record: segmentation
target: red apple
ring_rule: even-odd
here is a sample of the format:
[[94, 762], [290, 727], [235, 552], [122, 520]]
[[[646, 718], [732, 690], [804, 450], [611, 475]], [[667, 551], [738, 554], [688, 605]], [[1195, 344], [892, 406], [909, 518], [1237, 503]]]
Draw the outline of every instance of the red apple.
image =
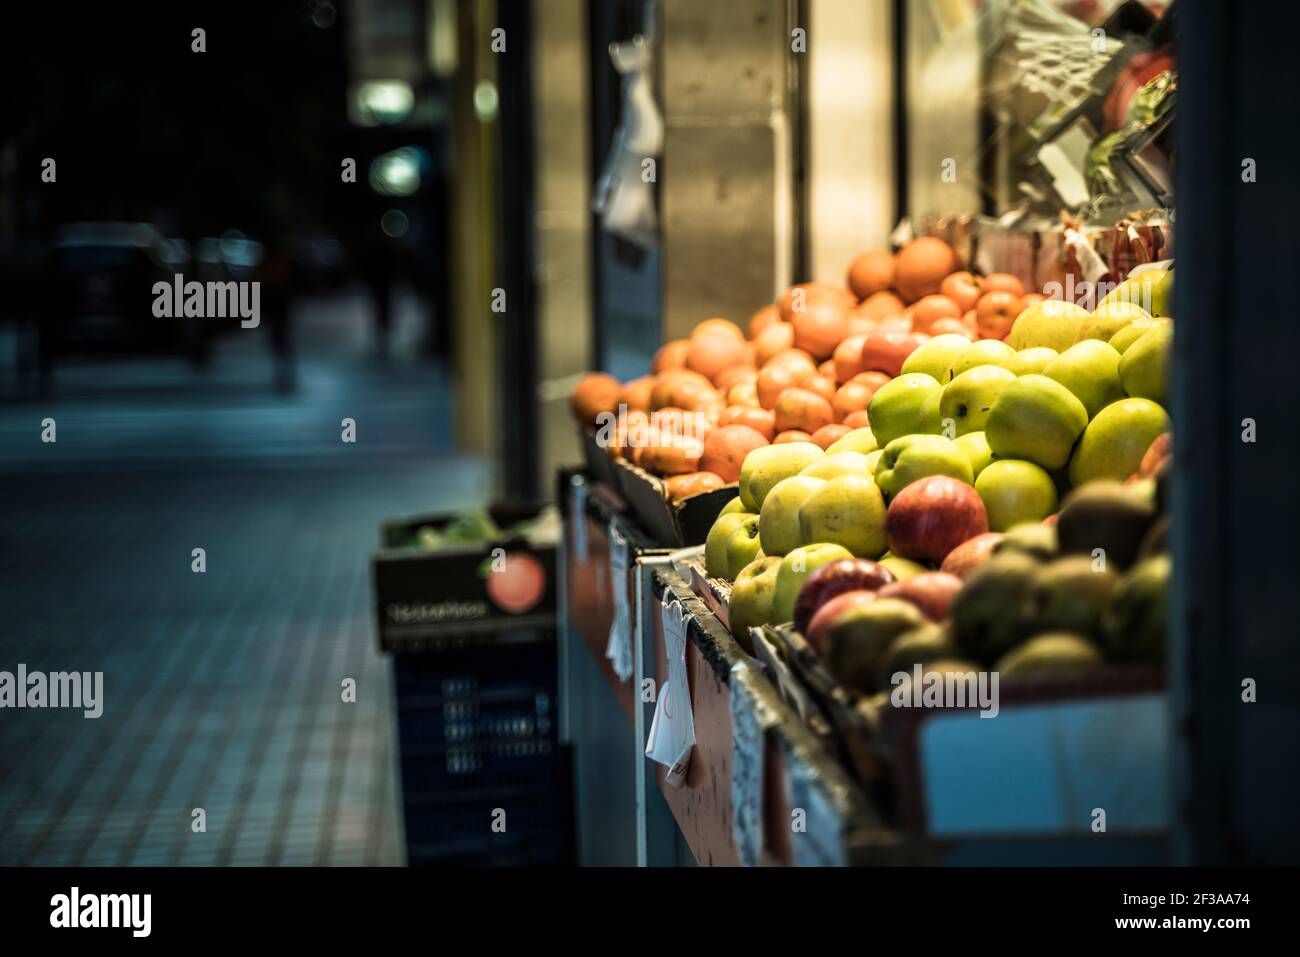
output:
[[882, 587], [877, 593], [878, 597], [895, 597], [911, 602], [931, 621], [940, 622], [948, 619], [950, 603], [963, 586], [962, 580], [954, 575], [940, 571], [923, 573], [906, 580], [894, 582]]
[[940, 286], [940, 292], [955, 302], [963, 312], [973, 309], [981, 294], [980, 286], [971, 273], [964, 271], [959, 271], [950, 274], [943, 280]]
[[839, 594], [825, 602], [813, 616], [803, 634], [805, 639], [818, 654], [822, 653], [827, 633], [849, 610], [874, 600], [878, 594], [873, 590], [854, 590]]
[[899, 328], [881, 328], [868, 333], [863, 342], [861, 357], [861, 370], [866, 371], [877, 371], [885, 373], [891, 377], [899, 375], [904, 361], [920, 344], [914, 334]]
[[909, 484], [895, 495], [887, 510], [886, 532], [890, 548], [894, 555], [914, 560], [942, 562], [951, 551], [969, 539], [989, 531], [986, 512], [980, 496], [970, 485], [945, 475], [932, 475]]
[[944, 560], [940, 570], [964, 580], [969, 576], [992, 555], [993, 550], [1005, 536], [999, 532], [989, 532], [970, 539], [953, 549]]
[[859, 590], [874, 591], [884, 585], [894, 581], [894, 575], [886, 568], [873, 561], [858, 558], [833, 561], [817, 569], [804, 581], [796, 598], [793, 619], [795, 629], [803, 634], [817, 610], [829, 599], [848, 591]]
[[1004, 339], [1009, 333], [1021, 310], [1020, 298], [1005, 291], [992, 291], [984, 294], [980, 299], [976, 308], [976, 324], [978, 332], [983, 338]]

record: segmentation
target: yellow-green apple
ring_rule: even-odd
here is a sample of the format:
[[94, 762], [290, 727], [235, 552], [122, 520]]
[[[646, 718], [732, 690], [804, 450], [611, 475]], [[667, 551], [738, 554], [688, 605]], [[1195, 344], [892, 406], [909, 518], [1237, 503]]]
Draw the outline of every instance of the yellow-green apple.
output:
[[895, 439], [886, 446], [876, 468], [875, 483], [888, 499], [892, 499], [911, 483], [931, 475], [949, 476], [969, 485], [973, 484], [975, 474], [965, 453], [954, 441], [942, 436], [917, 434]]
[[892, 500], [887, 510], [886, 531], [891, 552], [898, 556], [915, 560], [941, 563], [952, 550], [970, 538], [989, 531], [987, 515], [981, 498], [971, 485], [947, 475], [930, 475], [906, 486]]
[[[950, 380], [952, 367], [963, 351], [972, 345], [971, 340], [953, 332], [932, 337], [909, 355], [902, 365], [901, 374], [910, 374], [915, 373], [928, 375], [941, 384]], [[875, 422], [874, 416], [870, 421]]]
[[1041, 373], [1051, 361], [1055, 360], [1059, 354], [1056, 350], [1045, 347], [1037, 347], [1018, 351], [1007, 360], [1006, 367], [1018, 376]]
[[942, 387], [934, 377], [923, 373], [911, 373], [898, 376], [880, 388], [873, 396], [868, 405], [868, 416], [870, 425], [878, 444], [882, 448], [895, 438], [920, 432], [922, 420], [922, 408], [927, 398]]
[[912, 603], [931, 621], [938, 622], [947, 619], [952, 599], [962, 587], [962, 580], [951, 574], [940, 571], [923, 573], [904, 581], [899, 581], [883, 586], [878, 593], [879, 598], [899, 598]]
[[1108, 343], [1122, 355], [1138, 340], [1148, 332], [1158, 328], [1172, 327], [1172, 320], [1163, 318], [1152, 318], [1148, 320], [1141, 319], [1136, 320], [1114, 334]]
[[874, 477], [876, 467], [877, 467], [879, 460], [883, 455], [883, 449], [878, 449], [872, 452], [866, 454], [868, 474]]
[[940, 416], [945, 423], [950, 419], [955, 429], [954, 439], [971, 432], [982, 431], [994, 402], [1003, 388], [1017, 378], [1014, 373], [997, 365], [980, 365], [959, 373], [944, 387], [940, 403]]
[[995, 548], [1002, 540], [1004, 536], [999, 532], [989, 532], [969, 539], [951, 551], [941, 565], [940, 570], [963, 580], [967, 578], [991, 556]]
[[719, 515], [723, 515], [737, 513], [745, 513], [744, 504], [738, 495], [733, 498], [720, 510]]
[[817, 543], [796, 548], [780, 559], [780, 566], [777, 572], [775, 591], [772, 609], [773, 621], [777, 623], [789, 621], [793, 618], [794, 607], [800, 588], [810, 575], [824, 565], [843, 559], [853, 559], [852, 554], [842, 546], [831, 543]]
[[865, 455], [879, 448], [874, 432], [869, 428], [856, 428], [842, 436], [829, 446], [827, 450], [827, 455], [833, 455], [843, 452], [857, 452]]
[[1017, 351], [1037, 347], [1048, 347], [1060, 352], [1066, 349], [1075, 342], [1079, 330], [1090, 315], [1087, 311], [1073, 303], [1055, 299], [1045, 299], [1026, 308], [1017, 318], [1007, 339], [1008, 343]]
[[799, 511], [799, 527], [803, 543], [829, 542], [841, 545], [857, 557], [877, 559], [887, 548], [884, 527], [886, 510], [882, 493], [870, 477], [854, 474], [831, 479], [805, 499]]
[[746, 457], [741, 469], [739, 481], [739, 493], [746, 510], [756, 514], [760, 512], [764, 498], [778, 482], [798, 474], [809, 465], [824, 458], [826, 453], [816, 444], [809, 442], [790, 442], [753, 449]]
[[1155, 402], [1164, 402], [1167, 392], [1173, 331], [1172, 324], [1146, 332], [1127, 349], [1120, 360], [1118, 372], [1124, 390], [1129, 396], [1145, 398]]
[[959, 355], [951, 370], [951, 378], [955, 379], [966, 371], [982, 366], [1000, 366], [1006, 368], [1008, 363], [1017, 352], [1000, 339], [983, 339], [971, 343]]
[[1005, 459], [995, 462], [984, 470], [975, 482], [975, 488], [984, 503], [990, 531], [1003, 532], [1022, 522], [1038, 522], [1056, 511], [1058, 498], [1055, 485], [1050, 475], [1038, 465], [1024, 460]]
[[1076, 342], [1094, 338], [1107, 343], [1115, 334], [1128, 325], [1137, 320], [1150, 320], [1150, 315], [1138, 305], [1125, 302], [1117, 302], [1104, 306], [1100, 306], [1080, 328]]
[[958, 446], [966, 456], [972, 467], [973, 474], [976, 479], [986, 467], [994, 461], [993, 454], [988, 445], [985, 434], [982, 430], [967, 433], [958, 437], [955, 441]]
[[792, 621], [796, 630], [805, 634], [809, 623], [815, 614], [826, 602], [845, 592], [865, 590], [874, 591], [895, 581], [894, 576], [886, 569], [875, 562], [859, 558], [839, 560], [823, 565], [810, 575], [800, 588], [795, 603]]
[[801, 535], [799, 515], [800, 508], [813, 493], [827, 484], [826, 480], [800, 475], [784, 479], [775, 485], [765, 498], [761, 509], [759, 528], [762, 547], [765, 554], [771, 556], [782, 556], [806, 543]]
[[730, 593], [728, 608], [729, 624], [734, 637], [746, 644], [750, 628], [777, 622], [773, 615], [773, 602], [775, 595], [777, 578], [782, 559], [775, 557], [765, 557], [742, 569], [737, 575]]
[[900, 581], [909, 579], [927, 571], [926, 567], [912, 560], [900, 557], [887, 552], [878, 562], [886, 568]]
[[[919, 431], [923, 434], [936, 435], [945, 434], [945, 423], [941, 413], [940, 404], [942, 397], [942, 388], [930, 394], [923, 405], [921, 411], [921, 422]], [[949, 421], [947, 431], [952, 432], [955, 428], [955, 424]]]
[[1082, 636], [1064, 632], [1047, 632], [1033, 637], [1008, 652], [995, 663], [994, 670], [1005, 678], [1036, 676], [1073, 675], [1102, 667], [1103, 659], [1099, 649], [1093, 642]]
[[867, 693], [876, 690], [881, 663], [895, 638], [924, 624], [927, 620], [916, 606], [902, 599], [877, 597], [874, 601], [857, 604], [844, 610], [825, 632], [824, 653], [828, 668], [837, 679], [850, 688]]
[[1062, 384], [1082, 402], [1090, 419], [1112, 402], [1124, 397], [1124, 390], [1120, 380], [1120, 354], [1106, 343], [1097, 339], [1086, 339], [1070, 347], [1042, 371], [1044, 375]]
[[732, 580], [746, 567], [764, 555], [761, 546], [759, 516], [750, 515], [734, 529], [728, 539], [726, 554], [727, 573], [724, 577]]
[[840, 616], [849, 609], [873, 600], [878, 596], [875, 590], [862, 589], [853, 591], [847, 591], [827, 600], [817, 610], [802, 633], [805, 639], [815, 652], [822, 653], [825, 645], [825, 634]]
[[[828, 452], [825, 458], [810, 465], [802, 471], [800, 475], [827, 480], [850, 474], [869, 475], [867, 456], [861, 452], [851, 451], [842, 451], [833, 453]], [[861, 430], [870, 434], [870, 429]]]
[[1126, 302], [1138, 305], [1154, 317], [1166, 317], [1172, 315], [1173, 293], [1173, 272], [1169, 270], [1148, 270], [1134, 276], [1130, 276], [1104, 297], [1098, 305], [1098, 309], [1115, 303]]
[[1048, 469], [1060, 468], [1069, 461], [1071, 450], [1088, 423], [1086, 408], [1065, 386], [1043, 375], [1030, 374], [1017, 378], [1000, 392], [985, 423], [985, 434], [992, 452], [1000, 458], [1025, 459]]
[[1153, 441], [1170, 427], [1169, 417], [1161, 406], [1146, 398], [1128, 398], [1113, 403], [1101, 411], [1086, 428], [1070, 461], [1069, 478], [1076, 487], [1094, 479], [1111, 479], [1122, 481], [1138, 470], [1143, 456]]
[[731, 578], [727, 556], [728, 543], [733, 532], [747, 519], [758, 517], [744, 512], [728, 512], [723, 511], [715, 520], [706, 537], [705, 548], [705, 568], [710, 577]]

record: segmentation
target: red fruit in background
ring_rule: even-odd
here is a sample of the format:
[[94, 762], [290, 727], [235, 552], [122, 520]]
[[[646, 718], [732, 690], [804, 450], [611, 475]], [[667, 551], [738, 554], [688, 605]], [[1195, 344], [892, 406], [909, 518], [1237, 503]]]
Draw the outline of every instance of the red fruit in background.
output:
[[807, 352], [819, 361], [827, 359], [832, 355], [837, 345], [849, 335], [848, 309], [852, 304], [843, 298], [827, 295], [811, 298], [802, 311], [795, 311], [790, 321], [794, 331], [794, 346]]
[[783, 321], [781, 315], [779, 307], [773, 304], [761, 308], [754, 313], [750, 320], [748, 327], [748, 336], [751, 340], [755, 339], [767, 328], [779, 322]]
[[780, 432], [792, 430], [799, 430], [810, 434], [825, 425], [831, 424], [834, 420], [834, 413], [830, 402], [821, 395], [808, 389], [795, 387], [784, 390], [780, 395], [774, 408], [776, 429]]
[[829, 424], [821, 427], [811, 434], [811, 441], [825, 450], [832, 444], [853, 429], [842, 424]]
[[800, 430], [787, 430], [777, 434], [772, 444], [781, 444], [801, 442], [811, 442], [811, 436], [808, 432]]
[[1165, 432], [1157, 437], [1148, 448], [1141, 460], [1137, 474], [1144, 479], [1156, 476], [1162, 463], [1172, 455], [1173, 437], [1171, 432]]
[[990, 292], [999, 291], [1007, 292], [1018, 298], [1025, 295], [1025, 290], [1023, 284], [1019, 278], [1007, 273], [995, 273], [985, 276], [980, 282], [980, 291], [985, 294]]
[[745, 382], [756, 382], [758, 371], [755, 367], [746, 364], [730, 367], [718, 375], [715, 381], [715, 385], [720, 392], [725, 394], [735, 385]]
[[946, 242], [935, 237], [921, 237], [906, 244], [895, 257], [895, 287], [906, 302], [914, 302], [927, 295], [938, 293], [943, 279], [956, 270], [958, 265], [956, 254]]
[[791, 323], [799, 312], [807, 311], [814, 302], [827, 302], [840, 306], [846, 310], [852, 308], [856, 303], [856, 298], [850, 290], [820, 282], [807, 282], [797, 284], [786, 291], [780, 300], [779, 307], [783, 320]]
[[842, 385], [861, 372], [862, 346], [866, 339], [866, 334], [851, 335], [840, 343], [836, 348], [831, 361], [834, 369], [834, 377], [837, 384]]
[[962, 587], [964, 581], [952, 574], [940, 571], [923, 573], [903, 581], [898, 581], [882, 587], [877, 593], [878, 597], [891, 597], [900, 598], [913, 604], [931, 621], [940, 622], [948, 619], [951, 602]]
[[865, 299], [876, 293], [890, 288], [894, 280], [894, 255], [886, 250], [867, 250], [855, 257], [850, 265], [847, 278], [848, 286], [858, 298]]
[[890, 291], [880, 291], [869, 296], [851, 310], [851, 316], [863, 318], [876, 322], [899, 315], [903, 312], [905, 305], [899, 297]]
[[981, 337], [993, 339], [1005, 339], [1021, 311], [1020, 298], [1005, 291], [992, 291], [982, 296], [976, 308], [976, 326]]
[[845, 425], [851, 429], [866, 428], [870, 426], [868, 414], [864, 409], [854, 412], [852, 412], [845, 416], [841, 424]]
[[956, 302], [945, 296], [936, 294], [925, 296], [912, 307], [912, 329], [917, 332], [932, 333], [933, 324], [942, 319], [950, 319], [959, 320], [963, 311]]
[[801, 633], [817, 654], [822, 652], [826, 635], [836, 623], [841, 615], [851, 609], [873, 600], [877, 597], [877, 592], [870, 590], [852, 590], [837, 595], [820, 606], [810, 620], [806, 630]]
[[920, 344], [912, 333], [896, 329], [878, 329], [868, 334], [864, 340], [861, 357], [861, 366], [864, 371], [880, 371], [892, 377], [899, 375], [904, 361]]
[[991, 557], [994, 548], [1005, 536], [999, 532], [989, 532], [973, 537], [955, 548], [944, 558], [940, 570], [964, 580]]
[[975, 339], [976, 333], [962, 319], [944, 318], [936, 321], [930, 325], [928, 332], [933, 336], [945, 334], [957, 334], [969, 339]]
[[795, 629], [803, 633], [819, 608], [832, 598], [845, 592], [860, 590], [874, 591], [894, 581], [894, 575], [886, 568], [873, 561], [860, 558], [851, 558], [831, 562], [818, 568], [805, 580], [796, 598], [793, 619]]
[[597, 418], [603, 413], [611, 413], [616, 412], [624, 386], [614, 376], [601, 372], [587, 373], [580, 381], [571, 397], [571, 410], [574, 417], [581, 425], [592, 427], [597, 426]]
[[982, 293], [977, 280], [968, 271], [957, 271], [945, 277], [940, 286], [940, 293], [955, 302], [963, 313], [972, 309]]
[[779, 322], [770, 325], [762, 330], [755, 338], [753, 342], [755, 350], [755, 362], [761, 367], [766, 365], [772, 358], [782, 352], [793, 347], [794, 339], [794, 329], [789, 323]]
[[1058, 527], [1059, 513], [1054, 513], [1045, 517], [1040, 524], [1049, 527]]
[[719, 427], [738, 425], [746, 426], [761, 434], [769, 442], [776, 434], [774, 413], [769, 410], [753, 407], [732, 405], [725, 409], [718, 421]]
[[907, 485], [893, 499], [887, 509], [886, 533], [891, 551], [897, 556], [919, 561], [942, 562], [952, 550], [971, 538], [989, 532], [986, 512], [980, 496], [971, 486], [945, 475], [932, 475]]
[[651, 371], [656, 374], [672, 369], [685, 368], [689, 344], [688, 340], [682, 339], [670, 340], [658, 349], [652, 359]]
[[1044, 301], [1046, 297], [1039, 293], [1028, 293], [1021, 297], [1020, 304], [1020, 311], [1022, 312], [1030, 306], [1039, 302]]
[[766, 436], [753, 428], [742, 424], [732, 424], [712, 430], [704, 439], [703, 452], [699, 465], [701, 471], [714, 473], [726, 483], [737, 482], [745, 458], [752, 450], [769, 444]]
[[809, 377], [799, 384], [801, 388], [812, 392], [820, 396], [828, 402], [832, 401], [837, 390], [833, 379], [819, 373]]
[[485, 589], [491, 601], [504, 611], [514, 614], [527, 612], [537, 605], [545, 594], [546, 576], [542, 563], [531, 553], [517, 551], [504, 554], [500, 569], [492, 568], [486, 572]]
[[666, 490], [670, 500], [675, 501], [703, 492], [719, 488], [726, 484], [718, 474], [706, 471], [669, 476], [665, 481]]

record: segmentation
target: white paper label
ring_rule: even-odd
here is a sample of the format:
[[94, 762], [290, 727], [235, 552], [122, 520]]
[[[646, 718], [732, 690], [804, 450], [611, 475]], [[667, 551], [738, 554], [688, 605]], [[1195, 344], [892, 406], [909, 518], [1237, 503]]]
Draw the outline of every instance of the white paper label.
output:
[[732, 727], [732, 758], [731, 773], [732, 835], [743, 866], [757, 866], [761, 861], [764, 815], [763, 791], [765, 758], [765, 731], [779, 722], [778, 716], [749, 695], [740, 676], [743, 670], [755, 667], [745, 662], [738, 662], [732, 669], [729, 693]]
[[796, 761], [788, 771], [787, 782], [787, 795], [792, 814], [802, 813], [802, 829], [795, 827], [792, 816], [794, 866], [811, 866], [820, 867], [845, 865], [840, 819], [823, 788], [819, 784], [809, 766]]
[[634, 667], [632, 647], [632, 622], [628, 598], [628, 545], [626, 540], [611, 523], [609, 527], [610, 557], [610, 585], [614, 612], [607, 644], [606, 653], [615, 674], [622, 681], [627, 681], [632, 675]]
[[1095, 283], [1110, 271], [1104, 259], [1098, 254], [1084, 235], [1074, 229], [1066, 229], [1065, 234], [1065, 243], [1074, 253], [1079, 266], [1082, 271], [1084, 280], [1090, 283]]
[[646, 757], [669, 768], [666, 780], [668, 784], [679, 788], [684, 782], [695, 741], [695, 735], [686, 660], [687, 625], [688, 617], [679, 600], [661, 604], [661, 612], [668, 677], [660, 690], [645, 749]]

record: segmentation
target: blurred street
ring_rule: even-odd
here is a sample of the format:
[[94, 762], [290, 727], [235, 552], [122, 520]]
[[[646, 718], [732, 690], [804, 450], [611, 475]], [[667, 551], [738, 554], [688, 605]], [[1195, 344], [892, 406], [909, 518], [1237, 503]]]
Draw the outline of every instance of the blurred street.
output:
[[[375, 650], [368, 564], [381, 521], [392, 516], [458, 507], [482, 499], [481, 465], [453, 456], [449, 434], [451, 390], [441, 366], [422, 357], [418, 342], [425, 325], [412, 297], [396, 297], [389, 360], [377, 358], [362, 294], [345, 292], [335, 297], [297, 300], [294, 321], [297, 388], [290, 394], [276, 393], [264, 328], [223, 338], [206, 370], [194, 372], [182, 357], [60, 364], [51, 398], [18, 397], [12, 377], [0, 380], [0, 499], [0, 605], [7, 613], [0, 639], [0, 669], [104, 671], [104, 713], [96, 720], [68, 710], [13, 710], [0, 721], [0, 864], [235, 864], [400, 864], [403, 857], [393, 757], [389, 667]], [[11, 377], [10, 343], [0, 327], [0, 368]], [[339, 440], [343, 417], [356, 419], [356, 444]], [[57, 443], [41, 443], [41, 420], [57, 422]], [[207, 572], [191, 571], [191, 550], [205, 548]], [[356, 680], [356, 704], [341, 701], [341, 682]], [[206, 832], [191, 829], [196, 807], [206, 814]]]

